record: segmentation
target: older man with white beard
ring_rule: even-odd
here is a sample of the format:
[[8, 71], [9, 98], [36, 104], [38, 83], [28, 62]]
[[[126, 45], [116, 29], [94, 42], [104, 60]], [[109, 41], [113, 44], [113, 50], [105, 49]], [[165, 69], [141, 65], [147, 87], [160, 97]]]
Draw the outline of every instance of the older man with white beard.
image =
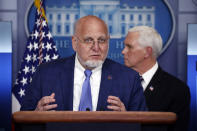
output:
[[138, 73], [133, 70], [126, 67], [111, 60], [106, 59], [109, 47], [109, 37], [108, 30], [107, 26], [104, 21], [95, 16], [86, 16], [81, 18], [76, 22], [74, 30], [74, 34], [72, 37], [72, 47], [76, 53], [70, 57], [61, 59], [42, 65], [38, 68], [36, 73], [33, 78], [32, 82], [26, 92], [26, 95], [22, 103], [21, 110], [35, 110], [39, 111], [58, 110], [89, 111], [103, 111], [107, 110], [118, 111], [141, 111], [146, 110], [146, 106], [142, 88], [140, 82]]

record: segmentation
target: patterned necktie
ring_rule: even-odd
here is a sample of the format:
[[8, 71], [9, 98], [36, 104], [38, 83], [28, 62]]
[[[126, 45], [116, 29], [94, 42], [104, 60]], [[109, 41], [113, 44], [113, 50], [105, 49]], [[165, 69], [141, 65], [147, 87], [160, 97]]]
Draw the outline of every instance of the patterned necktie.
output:
[[82, 89], [81, 97], [79, 107], [79, 111], [92, 111], [92, 99], [91, 92], [90, 81], [90, 77], [92, 73], [91, 70], [85, 70], [84, 74], [85, 73], [86, 78], [83, 84]]
[[144, 80], [142, 76], [140, 76], [140, 81], [143, 82]]
[[140, 76], [140, 78], [141, 86], [143, 87], [143, 91], [144, 89], [143, 84], [144, 80], [142, 76]]

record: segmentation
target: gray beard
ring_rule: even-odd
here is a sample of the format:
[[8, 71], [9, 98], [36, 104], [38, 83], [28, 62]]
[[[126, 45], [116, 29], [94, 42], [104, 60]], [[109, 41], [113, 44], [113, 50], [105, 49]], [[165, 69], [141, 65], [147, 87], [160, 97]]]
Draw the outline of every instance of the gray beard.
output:
[[[77, 53], [77, 57], [78, 59], [81, 63], [83, 65], [89, 68], [94, 68], [98, 67], [104, 63], [104, 61], [100, 60], [91, 60], [83, 61]], [[106, 58], [105, 57], [105, 59], [106, 59]]]
[[84, 61], [84, 65], [90, 68], [95, 68], [103, 64], [104, 61], [100, 60], [89, 60], [85, 62]]

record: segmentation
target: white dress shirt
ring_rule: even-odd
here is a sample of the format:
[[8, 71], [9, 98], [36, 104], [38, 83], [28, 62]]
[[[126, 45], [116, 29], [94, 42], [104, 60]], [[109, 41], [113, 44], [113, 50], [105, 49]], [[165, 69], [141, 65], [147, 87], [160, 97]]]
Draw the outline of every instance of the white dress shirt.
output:
[[[78, 111], [79, 107], [79, 106], [81, 95], [83, 83], [85, 79], [85, 77], [86, 77], [84, 73], [85, 69], [80, 63], [78, 60], [77, 56], [76, 54], [75, 60], [74, 77], [74, 84], [73, 101], [73, 111]], [[98, 99], [99, 92], [100, 86], [102, 69], [102, 65], [100, 65], [100, 66], [92, 70], [92, 73], [90, 79], [91, 92], [92, 98], [92, 106], [93, 111], [96, 111]]]
[[145, 90], [152, 78], [156, 71], [157, 71], [158, 67], [158, 63], [156, 62], [154, 66], [142, 75], [143, 81], [141, 82], [144, 92]]

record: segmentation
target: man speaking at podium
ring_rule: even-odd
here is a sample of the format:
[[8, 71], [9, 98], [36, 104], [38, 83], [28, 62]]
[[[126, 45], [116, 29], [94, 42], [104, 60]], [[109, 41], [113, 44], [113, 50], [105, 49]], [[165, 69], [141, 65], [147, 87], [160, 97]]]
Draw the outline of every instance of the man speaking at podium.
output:
[[37, 70], [30, 85], [27, 90], [25, 98], [23, 100], [21, 110], [34, 110], [38, 111], [59, 110], [87, 111], [103, 111], [107, 110], [116, 111], [141, 111], [146, 110], [146, 106], [145, 101], [143, 94], [143, 90], [141, 86], [139, 76], [135, 71], [113, 61], [106, 58], [108, 53], [109, 45], [109, 36], [107, 26], [104, 21], [95, 16], [85, 16], [80, 19], [76, 22], [74, 30], [74, 34], [72, 37], [72, 46], [76, 54], [70, 57], [61, 59], [45, 64], [41, 65]]

